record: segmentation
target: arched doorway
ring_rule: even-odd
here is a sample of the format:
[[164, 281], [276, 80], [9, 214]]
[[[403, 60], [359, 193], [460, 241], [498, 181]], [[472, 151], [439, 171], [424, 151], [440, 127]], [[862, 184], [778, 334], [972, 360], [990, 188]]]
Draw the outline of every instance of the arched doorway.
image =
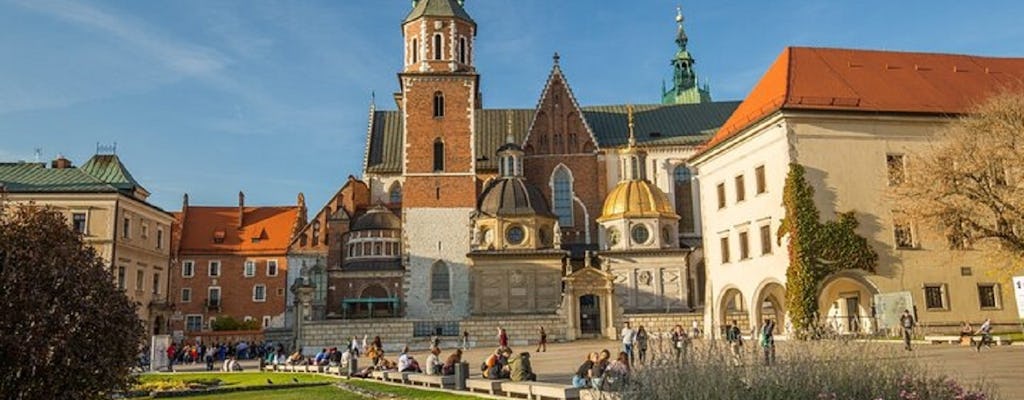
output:
[[746, 308], [742, 292], [738, 289], [734, 287], [730, 287], [725, 290], [720, 297], [718, 303], [719, 317], [717, 321], [718, 326], [716, 328], [721, 329], [727, 324], [735, 320], [743, 328], [749, 321], [749, 317], [746, 312]]
[[819, 295], [819, 316], [823, 325], [828, 329], [840, 334], [850, 334], [873, 333], [876, 327], [872, 310], [874, 295], [878, 293], [877, 288], [857, 272], [845, 271], [836, 274], [823, 281]]
[[785, 318], [786, 314], [785, 305], [785, 289], [783, 285], [775, 280], [770, 280], [761, 283], [755, 295], [754, 312], [755, 324], [760, 325], [766, 318], [770, 318], [774, 320], [777, 327], [781, 327], [785, 326]]
[[589, 294], [579, 297], [579, 323], [581, 335], [594, 336], [600, 336], [602, 332], [602, 323], [600, 301], [600, 296]]

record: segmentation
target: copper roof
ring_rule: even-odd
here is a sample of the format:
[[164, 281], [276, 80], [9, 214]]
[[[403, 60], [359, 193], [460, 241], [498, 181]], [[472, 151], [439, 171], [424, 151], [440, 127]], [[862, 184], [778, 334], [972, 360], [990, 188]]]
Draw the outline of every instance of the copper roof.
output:
[[964, 55], [827, 48], [788, 47], [778, 57], [744, 101], [704, 147], [704, 152], [780, 109], [963, 115], [979, 101], [1002, 90], [1020, 85], [1024, 75], [1024, 58], [1001, 58]]

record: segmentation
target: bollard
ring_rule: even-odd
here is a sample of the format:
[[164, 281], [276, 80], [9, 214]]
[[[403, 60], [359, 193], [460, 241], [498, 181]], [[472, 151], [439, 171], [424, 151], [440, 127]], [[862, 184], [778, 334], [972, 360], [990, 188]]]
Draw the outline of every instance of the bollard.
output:
[[[356, 357], [352, 357], [349, 361], [347, 367], [347, 377], [350, 378], [356, 373], [358, 372], [358, 360]], [[339, 375], [340, 373], [340, 367], [339, 369]]]
[[469, 376], [469, 364], [466, 362], [461, 362], [455, 366], [455, 377], [454, 390], [466, 390], [466, 381]]

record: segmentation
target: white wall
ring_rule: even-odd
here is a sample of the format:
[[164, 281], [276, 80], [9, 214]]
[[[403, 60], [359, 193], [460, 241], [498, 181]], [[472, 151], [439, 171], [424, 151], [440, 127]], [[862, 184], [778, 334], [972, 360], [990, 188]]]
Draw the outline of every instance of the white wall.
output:
[[[466, 255], [470, 250], [470, 237], [469, 218], [472, 208], [408, 208], [403, 210], [404, 216], [404, 240], [409, 256], [404, 286], [406, 316], [413, 319], [440, 320], [457, 320], [468, 316], [470, 310], [468, 259]], [[449, 267], [451, 300], [447, 302], [437, 302], [430, 300], [431, 267], [438, 260], [444, 261]]]

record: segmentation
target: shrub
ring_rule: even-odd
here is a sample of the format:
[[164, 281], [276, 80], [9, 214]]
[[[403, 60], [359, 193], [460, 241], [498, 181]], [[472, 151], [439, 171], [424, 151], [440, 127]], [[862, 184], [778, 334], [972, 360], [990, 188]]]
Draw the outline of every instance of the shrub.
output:
[[227, 331], [250, 330], [259, 330], [261, 327], [260, 322], [254, 320], [246, 321], [240, 321], [230, 316], [221, 316], [214, 321], [211, 328], [214, 331]]

